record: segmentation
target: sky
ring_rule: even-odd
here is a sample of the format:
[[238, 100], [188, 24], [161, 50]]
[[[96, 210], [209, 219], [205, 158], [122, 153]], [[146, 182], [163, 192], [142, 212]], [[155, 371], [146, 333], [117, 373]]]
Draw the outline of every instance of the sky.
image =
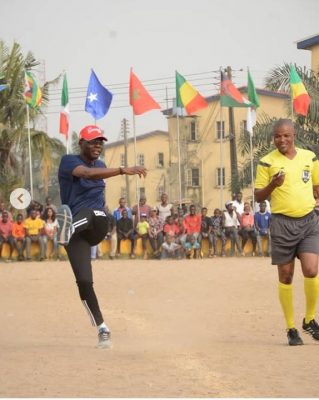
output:
[[[297, 49], [295, 42], [318, 33], [319, 0], [269, 0], [265, 1], [251, 0], [163, 0], [159, 1], [141, 0], [27, 0], [1, 0], [0, 37], [10, 48], [15, 40], [21, 45], [24, 54], [31, 51], [42, 64], [35, 73], [40, 81], [54, 79], [66, 71], [69, 89], [70, 109], [70, 129], [78, 132], [83, 126], [94, 123], [93, 117], [84, 111], [85, 97], [92, 67], [100, 80], [113, 94], [113, 101], [109, 112], [97, 122], [111, 142], [121, 139], [121, 123], [124, 118], [128, 120], [131, 137], [133, 133], [133, 118], [128, 99], [129, 72], [131, 67], [150, 93], [160, 104], [163, 109], [171, 107], [175, 93], [175, 69], [181, 74], [204, 96], [216, 94], [219, 88], [218, 70], [222, 67], [232, 66], [233, 80], [237, 86], [246, 85], [247, 66], [251, 71], [256, 87], [263, 87], [265, 75], [273, 68], [287, 62], [310, 68], [311, 59], [309, 51]], [[62, 80], [50, 92], [50, 101], [41, 124], [50, 136], [64, 138], [58, 131]], [[135, 117], [136, 136], [158, 129], [167, 131], [167, 120], [158, 109]]]

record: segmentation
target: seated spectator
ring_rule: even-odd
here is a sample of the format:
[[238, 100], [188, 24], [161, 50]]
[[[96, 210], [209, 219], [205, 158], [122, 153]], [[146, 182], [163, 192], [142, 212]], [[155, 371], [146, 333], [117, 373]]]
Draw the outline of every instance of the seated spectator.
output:
[[244, 248], [249, 238], [251, 239], [253, 247], [253, 251], [252, 255], [254, 256], [256, 252], [257, 239], [257, 235], [255, 229], [254, 220], [254, 216], [252, 212], [251, 213], [251, 208], [249, 204], [244, 205], [244, 211], [240, 218], [240, 227], [239, 234], [242, 238], [242, 251], [244, 251]]
[[201, 228], [201, 216], [196, 214], [196, 209], [195, 205], [191, 204], [189, 208], [189, 214], [184, 217], [184, 222], [185, 234], [186, 234], [182, 239], [182, 243], [185, 239], [186, 241], [186, 235], [192, 234], [195, 238], [197, 242], [198, 238]]
[[146, 205], [146, 196], [143, 194], [141, 194], [138, 206], [137, 204], [132, 207], [132, 215], [134, 216], [133, 221], [133, 225], [135, 230], [136, 226], [140, 219], [139, 220], [139, 215], [144, 214], [146, 214], [147, 220], [148, 220], [150, 216], [151, 208], [147, 203]]
[[217, 255], [217, 244], [219, 238], [221, 241], [221, 256], [225, 257], [225, 253], [226, 237], [223, 226], [223, 217], [222, 213], [220, 209], [216, 208], [214, 211], [214, 215], [211, 217], [212, 231], [211, 231], [213, 250], [213, 256], [216, 257]]
[[144, 259], [148, 259], [147, 250], [147, 241], [149, 237], [149, 224], [147, 220], [147, 215], [143, 212], [140, 217], [140, 221], [137, 223], [136, 228], [136, 233], [134, 239], [134, 255], [138, 238], [141, 238], [142, 242], [142, 247], [143, 251]]
[[118, 220], [116, 224], [117, 230], [117, 255], [119, 258], [120, 254], [120, 244], [122, 240], [130, 239], [131, 243], [131, 255], [130, 253], [131, 258], [135, 258], [134, 251], [134, 238], [133, 221], [132, 219], [128, 217], [128, 213], [126, 209], [124, 208], [122, 212], [122, 217]]
[[149, 223], [149, 240], [155, 257], [159, 255], [162, 243], [163, 243], [163, 221], [158, 217], [156, 208], [153, 208], [151, 211], [150, 217], [148, 221]]
[[46, 255], [47, 254], [47, 250], [48, 242], [50, 239], [52, 242], [52, 249], [49, 258], [57, 257], [59, 260], [59, 249], [57, 239], [58, 222], [56, 218], [56, 214], [53, 208], [51, 207], [47, 207], [44, 211], [42, 219], [44, 220], [43, 238], [44, 248], [44, 254]]
[[170, 235], [174, 237], [174, 241], [176, 237], [176, 236], [179, 231], [179, 229], [175, 221], [173, 216], [168, 216], [166, 219], [163, 229], [163, 234], [166, 235]]
[[178, 259], [182, 258], [182, 254], [183, 250], [182, 246], [179, 244], [175, 243], [174, 238], [172, 235], [167, 234], [165, 237], [165, 240], [162, 245], [161, 252], [161, 259]]
[[126, 199], [123, 197], [122, 196], [119, 200], [119, 207], [117, 208], [113, 211], [113, 215], [117, 223], [123, 216], [123, 211], [126, 210], [128, 218], [131, 219], [132, 219], [132, 212], [130, 208], [126, 206]]
[[2, 215], [0, 219], [0, 257], [2, 257], [2, 253], [3, 245], [4, 243], [8, 243], [10, 249], [8, 261], [12, 261], [12, 255], [14, 248], [14, 241], [12, 235], [12, 221], [9, 220], [9, 216], [7, 211], [2, 211]]
[[201, 257], [201, 254], [200, 245], [196, 238], [194, 234], [188, 234], [186, 237], [186, 239], [183, 244], [183, 246], [186, 258], [191, 259], [197, 259]]
[[179, 216], [177, 220], [177, 224], [178, 230], [176, 235], [175, 238], [176, 243], [181, 244], [185, 234], [184, 218], [183, 216]]
[[31, 260], [31, 246], [32, 242], [39, 243], [40, 250], [40, 254], [39, 259], [41, 261], [45, 259], [45, 249], [44, 242], [42, 234], [43, 234], [44, 222], [43, 220], [37, 217], [37, 211], [34, 207], [30, 212], [30, 217], [26, 218], [24, 222], [24, 226], [26, 230], [26, 252], [27, 260]]
[[201, 250], [202, 250], [202, 239], [206, 238], [207, 240], [208, 238], [209, 250], [209, 257], [213, 257], [212, 244], [212, 237], [211, 233], [212, 229], [211, 220], [212, 219], [207, 216], [207, 209], [208, 208], [204, 207], [201, 210], [201, 228], [198, 240], [199, 241]]
[[12, 227], [13, 247], [16, 248], [18, 255], [18, 261], [22, 261], [24, 260], [24, 256], [23, 254], [25, 247], [26, 242], [25, 239], [26, 232], [23, 223], [23, 216], [20, 212], [16, 217], [16, 222], [13, 223]]
[[235, 252], [235, 243], [239, 254], [243, 255], [241, 244], [238, 235], [238, 227], [240, 224], [240, 215], [235, 211], [233, 207], [232, 202], [228, 202], [224, 205], [226, 206], [226, 211], [223, 212], [223, 225], [226, 238], [230, 237], [231, 241], [231, 256], [234, 256]]
[[261, 201], [263, 202], [260, 202], [260, 211], [255, 213], [254, 219], [256, 232], [257, 234], [257, 242], [259, 250], [261, 254], [263, 253], [262, 248], [262, 240], [260, 240], [264, 237], [267, 238], [268, 246], [267, 255], [270, 256], [271, 252], [270, 228], [270, 218], [271, 214], [270, 213], [266, 211], [267, 207], [267, 205], [265, 201]]
[[43, 213], [44, 213], [46, 208], [52, 208], [55, 213], [57, 212], [57, 207], [52, 202], [52, 200], [50, 196], [47, 196], [45, 200], [45, 204]]

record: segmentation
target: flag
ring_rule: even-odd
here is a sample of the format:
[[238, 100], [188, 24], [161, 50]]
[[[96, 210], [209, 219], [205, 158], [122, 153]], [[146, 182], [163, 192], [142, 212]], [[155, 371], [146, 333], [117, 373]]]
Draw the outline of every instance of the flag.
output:
[[252, 106], [252, 103], [245, 99], [235, 86], [233, 84], [229, 78], [225, 76], [225, 75], [222, 71], [221, 74], [221, 83], [220, 92], [221, 106], [232, 107], [248, 107]]
[[305, 116], [307, 116], [308, 111], [311, 99], [306, 90], [304, 85], [295, 68], [292, 64], [290, 67], [290, 77], [291, 95], [293, 103], [293, 108], [296, 113]]
[[201, 109], [206, 108], [208, 104], [205, 99], [201, 95], [183, 76], [176, 71], [176, 106], [185, 108], [188, 115], [194, 114]]
[[106, 89], [100, 82], [97, 77], [95, 73], [92, 68], [88, 87], [87, 92], [87, 96], [85, 106], [85, 111], [91, 114], [94, 119], [96, 120], [100, 119], [105, 116], [108, 111], [112, 101], [113, 94]]
[[137, 77], [133, 72], [131, 67], [130, 74], [129, 92], [130, 100], [129, 98], [130, 104], [133, 108], [134, 115], [139, 115], [143, 114], [148, 111], [155, 109], [160, 109], [160, 106], [153, 98], [148, 92], [140, 81]]
[[61, 134], [64, 134], [68, 139], [69, 123], [69, 104], [68, 87], [66, 74], [64, 75], [63, 84], [61, 98], [61, 103], [60, 122], [60, 126], [59, 130]]
[[247, 130], [252, 136], [253, 132], [253, 128], [256, 124], [256, 110], [260, 105], [259, 99], [256, 91], [254, 83], [250, 74], [250, 71], [248, 70], [248, 100], [252, 103], [253, 107], [248, 107], [247, 110]]
[[25, 86], [24, 95], [26, 103], [32, 108], [36, 109], [40, 107], [42, 102], [42, 94], [41, 90], [32, 74], [26, 70], [25, 75]]

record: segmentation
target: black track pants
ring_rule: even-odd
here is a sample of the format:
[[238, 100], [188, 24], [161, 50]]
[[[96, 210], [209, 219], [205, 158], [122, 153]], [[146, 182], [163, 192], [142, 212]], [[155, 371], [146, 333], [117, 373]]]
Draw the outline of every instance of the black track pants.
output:
[[100, 325], [103, 321], [103, 317], [99, 307], [97, 298], [93, 288], [93, 278], [91, 260], [91, 246], [96, 245], [102, 241], [106, 235], [108, 228], [108, 220], [105, 212], [101, 210], [83, 209], [75, 216], [73, 223], [75, 230], [66, 249], [77, 283], [79, 290], [80, 297], [91, 319], [92, 325]]

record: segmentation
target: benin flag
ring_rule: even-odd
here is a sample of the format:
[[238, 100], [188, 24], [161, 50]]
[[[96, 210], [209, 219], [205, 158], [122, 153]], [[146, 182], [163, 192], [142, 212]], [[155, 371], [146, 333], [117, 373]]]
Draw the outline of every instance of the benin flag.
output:
[[59, 130], [62, 135], [63, 133], [66, 137], [68, 137], [69, 125], [69, 106], [68, 87], [66, 73], [64, 76], [63, 83], [61, 99], [61, 103], [60, 122], [60, 126]]
[[130, 74], [130, 81], [129, 88], [130, 104], [133, 108], [134, 115], [139, 115], [143, 114], [148, 111], [155, 109], [160, 109], [160, 106], [147, 91], [141, 82], [133, 72], [131, 67]]
[[194, 114], [199, 110], [207, 107], [209, 105], [204, 98], [200, 95], [198, 91], [194, 89], [192, 85], [181, 75], [176, 71], [176, 107], [184, 107], [188, 115]]
[[39, 108], [42, 102], [42, 93], [35, 79], [31, 73], [26, 71], [25, 74], [25, 86], [24, 95], [26, 103], [32, 108], [36, 109]]
[[290, 67], [290, 75], [291, 95], [293, 103], [293, 106], [295, 113], [305, 116], [307, 116], [308, 111], [310, 103], [310, 98], [301, 79], [296, 71], [295, 67], [292, 64]]
[[225, 76], [225, 75], [222, 71], [221, 74], [221, 83], [220, 92], [221, 106], [230, 107], [251, 107], [255, 106], [251, 102], [244, 98], [237, 88], [235, 87], [229, 78]]

